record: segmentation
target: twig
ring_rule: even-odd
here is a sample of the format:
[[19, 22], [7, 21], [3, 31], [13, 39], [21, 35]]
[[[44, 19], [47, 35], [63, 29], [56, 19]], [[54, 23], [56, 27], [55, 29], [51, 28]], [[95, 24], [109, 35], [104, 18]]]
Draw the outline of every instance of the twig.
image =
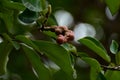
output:
[[100, 66], [106, 69], [113, 70], [120, 71], [120, 66], [116, 66], [114, 67], [102, 65]]
[[43, 31], [45, 28], [45, 26], [51, 13], [51, 5], [48, 5], [48, 10], [44, 17], [45, 17], [45, 19], [42, 24], [41, 30]]
[[55, 31], [54, 27], [44, 27], [37, 29], [40, 31], [48, 31], [55, 32]]
[[[113, 66], [115, 67], [109, 66], [101, 65], [101, 67], [105, 68], [103, 69], [111, 70], [120, 71], [120, 65], [118, 66]], [[74, 55], [76, 54], [72, 53], [73, 56], [81, 58], [79, 55]]]

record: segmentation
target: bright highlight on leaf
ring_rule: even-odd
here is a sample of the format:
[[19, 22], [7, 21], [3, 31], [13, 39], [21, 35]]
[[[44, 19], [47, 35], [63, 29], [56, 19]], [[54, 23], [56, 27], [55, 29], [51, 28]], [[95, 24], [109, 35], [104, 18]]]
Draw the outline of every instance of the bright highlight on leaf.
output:
[[22, 0], [23, 3], [25, 7], [26, 7], [32, 11], [39, 12], [42, 10], [41, 4], [41, 0]]
[[118, 43], [114, 40], [112, 40], [112, 42], [110, 46], [110, 49], [111, 53], [116, 54], [118, 51], [118, 47], [119, 47]]

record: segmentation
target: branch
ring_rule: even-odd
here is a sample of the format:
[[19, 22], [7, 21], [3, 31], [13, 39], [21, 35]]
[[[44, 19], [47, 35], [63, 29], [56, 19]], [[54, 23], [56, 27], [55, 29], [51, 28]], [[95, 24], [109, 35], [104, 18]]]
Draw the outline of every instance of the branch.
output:
[[116, 66], [114, 67], [102, 65], [100, 66], [106, 69], [113, 70], [120, 71], [120, 66]]

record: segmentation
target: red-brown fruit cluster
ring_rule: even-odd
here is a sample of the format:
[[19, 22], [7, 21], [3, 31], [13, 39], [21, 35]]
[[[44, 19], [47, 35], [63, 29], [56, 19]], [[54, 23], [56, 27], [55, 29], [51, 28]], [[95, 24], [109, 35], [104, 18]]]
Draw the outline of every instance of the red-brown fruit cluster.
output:
[[65, 26], [57, 26], [59, 27], [55, 27], [55, 32], [58, 36], [57, 37], [57, 43], [61, 44], [66, 42], [71, 41], [74, 39], [74, 34], [72, 30], [70, 30]]

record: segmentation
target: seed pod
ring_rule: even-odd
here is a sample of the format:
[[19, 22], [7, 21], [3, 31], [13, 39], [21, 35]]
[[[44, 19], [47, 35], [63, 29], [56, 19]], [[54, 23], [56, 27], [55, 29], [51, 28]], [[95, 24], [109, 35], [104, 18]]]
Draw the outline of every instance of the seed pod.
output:
[[69, 29], [65, 26], [57, 26], [59, 27], [55, 27], [55, 32], [57, 35], [61, 34], [65, 35], [63, 34]]
[[57, 40], [56, 40], [58, 44], [61, 44], [65, 42], [65, 37], [64, 36], [60, 34], [59, 36], [58, 34]]
[[55, 32], [57, 35], [62, 34], [63, 31], [61, 31], [63, 30], [58, 27], [55, 27]]
[[64, 31], [67, 31], [68, 29], [68, 27], [64, 26], [60, 26], [58, 27]]
[[66, 37], [68, 41], [72, 41], [74, 38], [74, 32], [70, 30], [68, 30], [65, 34]]

